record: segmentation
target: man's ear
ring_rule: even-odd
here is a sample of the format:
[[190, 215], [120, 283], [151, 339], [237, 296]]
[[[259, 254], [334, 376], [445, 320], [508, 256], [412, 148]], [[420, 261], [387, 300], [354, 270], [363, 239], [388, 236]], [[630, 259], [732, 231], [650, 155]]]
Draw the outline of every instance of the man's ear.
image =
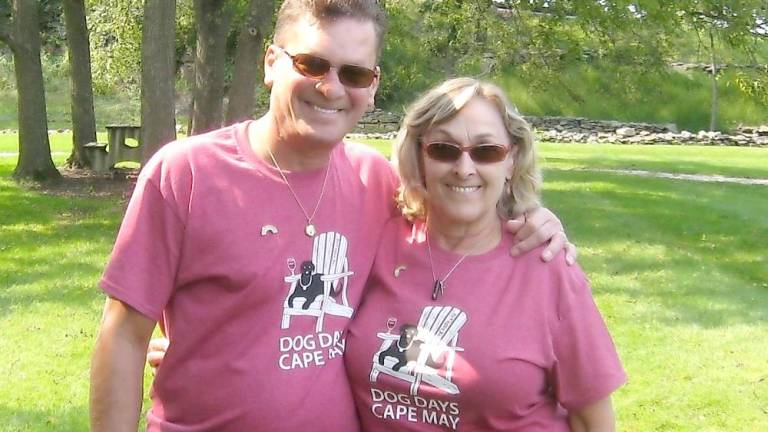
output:
[[368, 107], [371, 110], [375, 107], [375, 95], [378, 88], [381, 75], [381, 71], [379, 66], [375, 66], [376, 75], [373, 82], [369, 88], [369, 92]]
[[272, 85], [274, 81], [275, 71], [275, 64], [278, 58], [279, 50], [276, 46], [271, 44], [267, 49], [265, 53], [264, 60], [264, 83], [266, 87], [271, 89]]

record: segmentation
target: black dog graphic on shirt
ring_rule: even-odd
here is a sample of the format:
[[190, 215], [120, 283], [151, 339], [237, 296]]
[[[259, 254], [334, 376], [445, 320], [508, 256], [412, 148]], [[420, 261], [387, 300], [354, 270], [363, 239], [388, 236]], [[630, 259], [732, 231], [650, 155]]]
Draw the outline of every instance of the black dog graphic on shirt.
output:
[[[304, 261], [301, 265], [301, 275], [292, 294], [288, 297], [288, 307], [293, 308], [295, 298], [304, 298], [305, 300], [302, 306], [302, 310], [307, 310], [317, 297], [323, 295], [324, 291], [324, 283], [320, 278], [324, 275], [319, 273], [314, 273], [315, 265], [310, 261]], [[330, 294], [334, 297], [338, 297], [339, 292], [332, 289]]]
[[[417, 361], [420, 355], [424, 342], [420, 340], [415, 340], [418, 333], [417, 326], [410, 324], [405, 324], [400, 327], [400, 334], [399, 339], [385, 350], [380, 353], [378, 357], [378, 363], [383, 366], [386, 357], [391, 357], [396, 359], [397, 363], [394, 364], [391, 369], [397, 372], [410, 361]], [[436, 368], [442, 365], [434, 361], [430, 358], [427, 358], [426, 364], [431, 367]]]

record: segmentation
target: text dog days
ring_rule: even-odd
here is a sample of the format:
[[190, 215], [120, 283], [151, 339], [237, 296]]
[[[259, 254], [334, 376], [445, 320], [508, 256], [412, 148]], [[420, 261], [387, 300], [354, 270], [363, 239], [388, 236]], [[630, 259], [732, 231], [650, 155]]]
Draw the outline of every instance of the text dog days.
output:
[[373, 404], [371, 408], [374, 415], [380, 418], [439, 425], [456, 430], [459, 422], [459, 407], [458, 403], [402, 394], [371, 388], [371, 393]]
[[288, 370], [296, 368], [305, 368], [311, 366], [321, 366], [325, 364], [326, 359], [332, 359], [343, 354], [345, 347], [345, 342], [342, 331], [335, 331], [333, 334], [325, 333], [302, 335], [291, 337], [280, 337], [280, 352], [286, 353], [279, 356], [279, 367], [284, 370]]

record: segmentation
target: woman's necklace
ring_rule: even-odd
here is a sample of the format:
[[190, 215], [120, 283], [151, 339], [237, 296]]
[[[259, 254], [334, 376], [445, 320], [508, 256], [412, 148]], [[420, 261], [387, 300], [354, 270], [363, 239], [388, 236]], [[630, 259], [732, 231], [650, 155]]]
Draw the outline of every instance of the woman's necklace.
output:
[[445, 283], [454, 271], [464, 260], [469, 254], [463, 255], [453, 266], [442, 279], [438, 279], [435, 274], [433, 259], [432, 254], [431, 246], [428, 233], [426, 235], [426, 239], [428, 250], [432, 275], [434, 282], [432, 293], [432, 300], [437, 300], [439, 296], [444, 293]]
[[309, 215], [292, 187], [283, 171], [278, 164], [270, 148], [268, 146], [267, 149], [268, 153], [273, 163], [277, 169], [292, 195], [305, 217], [307, 222], [304, 231], [307, 236], [312, 237], [317, 233], [315, 226], [311, 223], [317, 212], [323, 197], [332, 162], [333, 153], [330, 154], [326, 172], [321, 189], [319, 198], [311, 215]]

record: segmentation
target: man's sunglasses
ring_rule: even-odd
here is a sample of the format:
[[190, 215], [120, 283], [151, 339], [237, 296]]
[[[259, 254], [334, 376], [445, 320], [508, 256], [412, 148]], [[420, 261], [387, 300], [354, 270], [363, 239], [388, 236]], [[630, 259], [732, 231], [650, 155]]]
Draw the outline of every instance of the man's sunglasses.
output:
[[424, 145], [425, 151], [428, 157], [434, 160], [442, 162], [454, 162], [460, 159], [463, 152], [467, 152], [472, 160], [477, 163], [483, 164], [496, 163], [505, 160], [511, 147], [497, 144], [483, 144], [465, 147], [460, 146], [452, 143], [440, 142], [431, 142]]
[[[330, 70], [332, 66], [329, 60], [310, 54], [291, 54], [281, 47], [277, 47], [285, 53], [292, 61], [294, 69], [303, 76], [310, 78], [319, 80], [324, 78]], [[377, 72], [371, 69], [362, 66], [345, 64], [338, 67], [338, 77], [340, 82], [346, 86], [356, 88], [365, 88], [369, 87], [377, 76]]]

